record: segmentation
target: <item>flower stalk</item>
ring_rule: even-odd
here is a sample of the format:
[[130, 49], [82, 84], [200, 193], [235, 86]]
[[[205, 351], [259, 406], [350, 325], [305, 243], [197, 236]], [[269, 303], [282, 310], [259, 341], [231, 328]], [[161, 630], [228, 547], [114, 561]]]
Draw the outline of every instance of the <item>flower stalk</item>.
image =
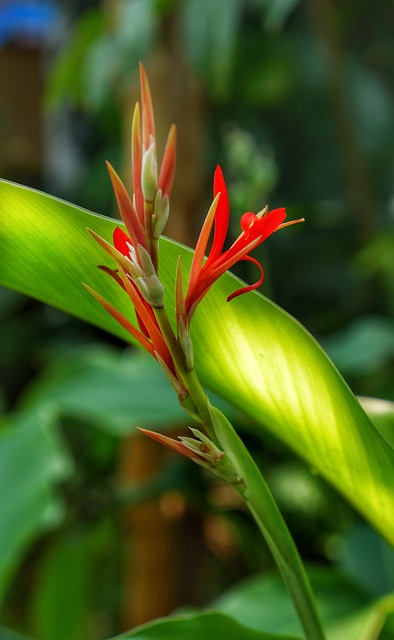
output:
[[[175, 440], [148, 430], [140, 429], [143, 433], [216, 474], [234, 486], [244, 499], [271, 551], [298, 612], [307, 640], [325, 640], [311, 588], [296, 547], [266, 483], [250, 454], [225, 416], [211, 405], [195, 371], [193, 345], [190, 327], [196, 309], [218, 278], [241, 259], [251, 261], [260, 272], [257, 281], [232, 293], [227, 300], [252, 291], [262, 284], [264, 277], [263, 266], [249, 253], [276, 231], [301, 220], [285, 222], [286, 212], [284, 208], [269, 211], [267, 206], [256, 214], [247, 211], [240, 219], [241, 233], [229, 248], [225, 249], [230, 213], [228, 193], [221, 168], [216, 168], [213, 184], [213, 199], [197, 242], [185, 291], [183, 285], [182, 265], [179, 257], [175, 278], [175, 319], [171, 322], [164, 304], [165, 293], [159, 275], [159, 259], [158, 242], [167, 222], [170, 209], [170, 195], [174, 176], [176, 132], [174, 125], [170, 129], [162, 161], [159, 169], [157, 158], [154, 117], [148, 80], [141, 64], [140, 70], [142, 102], [135, 107], [132, 126], [132, 171], [133, 193], [131, 197], [111, 165], [107, 165], [121, 215], [126, 229], [116, 227], [111, 243], [91, 232], [94, 238], [116, 264], [115, 268], [100, 266], [124, 291], [135, 311], [137, 326], [99, 294], [85, 285], [98, 302], [158, 361], [178, 396], [179, 402], [186, 412], [203, 426], [205, 433], [198, 429], [191, 428], [192, 436], [183, 436]], [[210, 236], [213, 236], [211, 247], [206, 256]]]

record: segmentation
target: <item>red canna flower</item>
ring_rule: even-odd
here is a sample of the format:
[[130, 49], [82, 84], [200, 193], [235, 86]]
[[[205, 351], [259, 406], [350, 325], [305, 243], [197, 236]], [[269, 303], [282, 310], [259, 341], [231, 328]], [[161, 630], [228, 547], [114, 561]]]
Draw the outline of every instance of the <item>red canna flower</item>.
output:
[[[227, 302], [242, 294], [255, 289], [262, 284], [264, 277], [264, 272], [259, 262], [248, 254], [276, 230], [295, 223], [301, 220], [284, 223], [286, 216], [286, 210], [281, 208], [270, 211], [266, 208], [256, 215], [251, 212], [244, 213], [240, 222], [242, 232], [236, 241], [226, 251], [222, 252], [228, 229], [230, 209], [227, 189], [221, 168], [217, 166], [214, 177], [213, 191], [214, 199], [203, 225], [197, 244], [190, 271], [189, 282], [184, 304], [187, 317], [189, 323], [198, 304], [206, 294], [217, 279], [235, 264], [241, 260], [247, 260], [253, 262], [260, 270], [260, 277], [256, 283], [242, 288], [231, 294], [227, 299]], [[209, 238], [211, 234], [212, 226], [214, 226], [212, 246], [207, 258], [204, 259]]]

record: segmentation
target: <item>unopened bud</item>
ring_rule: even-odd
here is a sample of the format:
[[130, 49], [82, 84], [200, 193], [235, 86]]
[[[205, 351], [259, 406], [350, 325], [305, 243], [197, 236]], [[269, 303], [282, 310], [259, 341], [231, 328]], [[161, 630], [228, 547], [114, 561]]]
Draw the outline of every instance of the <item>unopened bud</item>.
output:
[[142, 245], [138, 245], [137, 250], [140, 272], [133, 279], [145, 300], [154, 308], [162, 308], [164, 305], [164, 288], [158, 277], [149, 253]]
[[156, 194], [153, 211], [153, 238], [158, 239], [164, 230], [168, 220], [169, 214], [169, 198], [167, 194], [162, 195], [161, 189], [159, 189]]
[[181, 442], [185, 444], [190, 450], [196, 453], [215, 468], [225, 455], [207, 436], [197, 429], [189, 427], [195, 438], [187, 437], [180, 437]]
[[140, 243], [137, 247], [137, 249], [139, 260], [141, 266], [145, 276], [151, 276], [156, 275], [156, 271], [149, 253]]
[[149, 305], [154, 308], [163, 308], [164, 304], [164, 288], [157, 275], [153, 275], [148, 277], [140, 277], [135, 280], [135, 283], [144, 298]]
[[149, 202], [153, 202], [154, 201], [157, 189], [157, 165], [155, 145], [154, 139], [151, 137], [150, 145], [143, 154], [142, 163], [142, 168], [141, 183], [144, 199]]

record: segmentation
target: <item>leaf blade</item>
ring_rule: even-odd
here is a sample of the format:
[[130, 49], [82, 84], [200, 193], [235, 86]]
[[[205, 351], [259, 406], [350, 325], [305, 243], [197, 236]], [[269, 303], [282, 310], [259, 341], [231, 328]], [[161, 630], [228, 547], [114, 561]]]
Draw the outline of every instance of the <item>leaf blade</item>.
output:
[[[255, 292], [226, 304], [226, 297], [239, 286], [239, 280], [227, 273], [211, 290], [196, 313], [192, 328], [197, 368], [203, 382], [256, 420], [257, 428], [265, 428], [301, 456], [339, 490], [389, 542], [394, 545], [394, 451], [380, 436], [335, 368], [313, 338], [299, 323], [270, 301]], [[50, 304], [104, 329], [128, 341], [130, 337], [84, 290], [79, 282], [86, 281], [133, 321], [135, 315], [126, 295], [116, 283], [96, 268], [105, 258], [85, 229], [89, 227], [109, 240], [118, 222], [86, 211], [38, 192], [5, 182], [0, 182], [0, 250], [3, 257], [0, 267], [0, 283]], [[165, 285], [168, 309], [174, 309], [174, 276], [179, 254], [186, 272], [190, 267], [192, 251], [164, 238], [161, 243], [161, 277]]]

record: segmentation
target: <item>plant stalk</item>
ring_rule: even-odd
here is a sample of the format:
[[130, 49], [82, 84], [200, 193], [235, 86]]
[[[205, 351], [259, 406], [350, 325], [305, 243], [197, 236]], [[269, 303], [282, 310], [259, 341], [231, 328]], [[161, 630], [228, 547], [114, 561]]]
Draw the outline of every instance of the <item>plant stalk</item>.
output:
[[244, 499], [260, 530], [275, 560], [289, 593], [292, 598], [307, 640], [325, 640], [325, 636], [320, 620], [311, 586], [300, 556], [292, 537], [267, 484], [249, 452], [229, 421], [218, 409], [211, 407], [210, 412], [213, 427], [221, 448], [229, 457], [240, 480], [233, 486]]
[[292, 537], [271, 493], [269, 488], [256, 464], [231, 424], [219, 410], [211, 406], [194, 369], [190, 372], [186, 366], [183, 352], [171, 326], [165, 308], [155, 309], [156, 317], [178, 372], [195, 405], [209, 436], [223, 451], [228, 457], [234, 469], [237, 479], [233, 486], [245, 501], [261, 532], [272, 554], [295, 606], [307, 640], [325, 640], [325, 636], [319, 617], [313, 593], [301, 559]]

